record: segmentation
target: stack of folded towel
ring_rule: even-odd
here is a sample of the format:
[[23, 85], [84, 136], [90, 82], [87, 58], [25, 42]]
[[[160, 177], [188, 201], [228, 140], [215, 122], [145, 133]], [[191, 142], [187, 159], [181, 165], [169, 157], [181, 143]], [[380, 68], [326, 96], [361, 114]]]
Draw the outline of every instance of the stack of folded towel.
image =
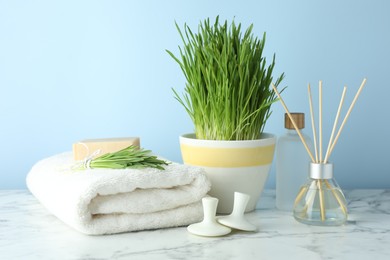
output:
[[34, 196], [52, 213], [68, 225], [85, 234], [93, 235], [110, 234], [133, 231], [162, 228], [182, 226], [200, 221], [203, 216], [201, 200], [206, 195], [210, 188], [210, 183], [201, 168], [172, 163], [165, 167], [165, 171], [151, 168], [141, 169], [93, 169], [77, 171], [71, 170], [75, 162], [70, 152], [53, 156], [43, 160], [34, 165], [27, 177], [27, 186]]

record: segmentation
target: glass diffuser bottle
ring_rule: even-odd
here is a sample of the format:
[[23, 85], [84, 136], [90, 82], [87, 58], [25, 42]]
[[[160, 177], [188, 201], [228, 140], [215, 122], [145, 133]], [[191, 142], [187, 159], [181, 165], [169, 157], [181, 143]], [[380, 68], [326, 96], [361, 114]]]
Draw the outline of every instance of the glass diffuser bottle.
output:
[[317, 141], [312, 102], [312, 98], [310, 84], [308, 86], [308, 94], [314, 141], [315, 155], [314, 157], [304, 137], [300, 131], [297, 124], [293, 118], [280, 94], [274, 85], [272, 86], [281, 103], [289, 117], [303, 144], [311, 160], [309, 167], [309, 178], [305, 185], [302, 186], [295, 200], [293, 214], [296, 220], [305, 224], [325, 226], [335, 226], [344, 224], [347, 219], [347, 210], [346, 201], [342, 191], [333, 177], [333, 164], [328, 162], [328, 160], [333, 151], [345, 124], [366, 82], [364, 78], [348, 110], [337, 131], [338, 121], [346, 92], [347, 87], [344, 86], [328, 145], [325, 157], [323, 157], [322, 148], [322, 81], [319, 82], [319, 131], [318, 148]]
[[296, 220], [305, 224], [325, 226], [335, 226], [344, 224], [347, 219], [347, 212], [346, 201], [342, 191], [333, 177], [333, 163], [310, 163], [308, 181], [301, 188], [296, 198], [293, 213]]

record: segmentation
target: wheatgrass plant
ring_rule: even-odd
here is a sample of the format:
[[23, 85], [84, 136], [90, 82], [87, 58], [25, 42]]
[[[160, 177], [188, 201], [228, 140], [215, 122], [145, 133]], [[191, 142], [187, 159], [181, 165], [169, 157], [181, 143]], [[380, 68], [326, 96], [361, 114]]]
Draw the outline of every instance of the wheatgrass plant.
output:
[[[198, 33], [193, 33], [188, 25], [184, 24], [184, 32], [180, 28], [176, 22], [176, 26], [184, 45], [183, 49], [179, 46], [180, 56], [176, 57], [173, 53], [167, 50], [170, 56], [178, 63], [186, 78], [185, 93], [181, 96], [173, 89], [175, 97], [184, 107], [194, 123], [196, 137], [200, 139], [215, 140], [248, 140], [259, 139], [267, 120], [271, 114], [271, 105], [278, 99], [270, 86], [273, 80], [272, 74], [275, 64], [275, 54], [271, 64], [267, 65], [263, 52], [266, 36], [265, 32], [261, 40], [252, 34], [253, 25], [252, 23], [242, 36], [241, 29], [241, 24], [235, 25], [234, 20], [230, 26], [226, 20], [223, 24], [219, 24], [219, 16], [214, 23], [210, 25], [210, 18], [201, 22], [198, 28]], [[277, 87], [284, 77], [284, 72], [274, 82]]]

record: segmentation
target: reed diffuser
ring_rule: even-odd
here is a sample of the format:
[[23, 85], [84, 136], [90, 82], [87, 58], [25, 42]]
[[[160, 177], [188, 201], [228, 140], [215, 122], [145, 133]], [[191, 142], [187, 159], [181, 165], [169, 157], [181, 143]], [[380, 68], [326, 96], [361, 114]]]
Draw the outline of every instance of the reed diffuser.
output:
[[344, 87], [334, 122], [331, 134], [325, 155], [323, 152], [322, 113], [322, 81], [319, 82], [319, 123], [318, 121], [319, 134], [318, 138], [314, 119], [313, 106], [310, 84], [308, 86], [308, 94], [314, 145], [314, 156], [311, 151], [296, 124], [280, 94], [274, 85], [272, 86], [280, 101], [291, 121], [311, 159], [309, 166], [309, 177], [307, 181], [301, 188], [297, 195], [295, 200], [293, 213], [296, 220], [303, 223], [312, 225], [329, 226], [341, 225], [345, 223], [348, 215], [346, 201], [343, 193], [333, 176], [333, 164], [328, 161], [331, 155], [343, 129], [360, 94], [366, 82], [364, 78], [345, 116], [336, 133], [341, 111], [344, 101], [347, 88]]

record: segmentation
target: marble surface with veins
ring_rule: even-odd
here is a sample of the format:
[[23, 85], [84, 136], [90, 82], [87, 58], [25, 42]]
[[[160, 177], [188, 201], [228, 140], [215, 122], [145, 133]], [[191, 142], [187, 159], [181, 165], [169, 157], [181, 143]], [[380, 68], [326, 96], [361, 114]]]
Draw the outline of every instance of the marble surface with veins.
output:
[[26, 190], [2, 190], [0, 194], [0, 259], [94, 259], [98, 260], [111, 259], [262, 259], [371, 259], [390, 259], [390, 190], [358, 190], [344, 191], [348, 202], [349, 217], [346, 225], [335, 227], [322, 227], [305, 225], [295, 221], [290, 212], [279, 211], [274, 208], [275, 193], [272, 189], [264, 191], [258, 205], [258, 209], [246, 215], [247, 219], [258, 227], [258, 232], [241, 232], [235, 231], [229, 235], [216, 238], [199, 237], [188, 233], [185, 227], [128, 233], [104, 236], [87, 236], [73, 230], [52, 215]]

